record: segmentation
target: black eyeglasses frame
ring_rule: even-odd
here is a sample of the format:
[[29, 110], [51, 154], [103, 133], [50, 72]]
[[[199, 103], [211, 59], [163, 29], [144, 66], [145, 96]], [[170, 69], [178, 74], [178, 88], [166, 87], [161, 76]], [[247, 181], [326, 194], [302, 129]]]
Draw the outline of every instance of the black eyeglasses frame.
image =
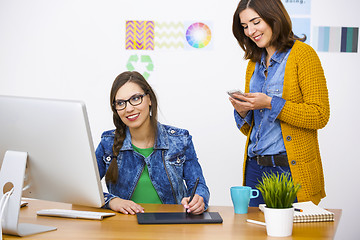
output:
[[[127, 105], [127, 101], [128, 102], [133, 106], [137, 106], [140, 105], [143, 101], [143, 97], [144, 97], [149, 93], [145, 93], [143, 94], [135, 94], [128, 99], [126, 100], [121, 100], [117, 101], [115, 100], [112, 105], [115, 110], [120, 111], [126, 109]], [[140, 103], [134, 104], [129, 101], [135, 97], [140, 97], [141, 99]], [[124, 107], [120, 109], [116, 109], [117, 103], [118, 102], [120, 101], [125, 103]]]

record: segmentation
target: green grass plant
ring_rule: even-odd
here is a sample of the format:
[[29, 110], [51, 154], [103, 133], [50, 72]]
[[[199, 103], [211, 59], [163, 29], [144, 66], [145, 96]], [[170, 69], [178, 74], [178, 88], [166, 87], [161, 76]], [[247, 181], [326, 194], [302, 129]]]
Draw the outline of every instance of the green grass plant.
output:
[[301, 188], [300, 184], [294, 182], [292, 178], [289, 173], [276, 173], [270, 172], [272, 173], [264, 173], [261, 180], [259, 180], [259, 184], [256, 185], [256, 187], [262, 194], [266, 207], [271, 208], [291, 208], [294, 201], [295, 201], [297, 193]]

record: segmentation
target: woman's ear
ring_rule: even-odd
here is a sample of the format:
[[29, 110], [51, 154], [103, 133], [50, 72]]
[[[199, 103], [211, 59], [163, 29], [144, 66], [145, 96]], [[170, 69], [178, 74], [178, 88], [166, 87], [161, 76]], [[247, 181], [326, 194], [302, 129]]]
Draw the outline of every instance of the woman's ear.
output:
[[150, 108], [152, 104], [151, 102], [151, 98], [149, 94], [148, 93], [149, 100], [149, 104]]

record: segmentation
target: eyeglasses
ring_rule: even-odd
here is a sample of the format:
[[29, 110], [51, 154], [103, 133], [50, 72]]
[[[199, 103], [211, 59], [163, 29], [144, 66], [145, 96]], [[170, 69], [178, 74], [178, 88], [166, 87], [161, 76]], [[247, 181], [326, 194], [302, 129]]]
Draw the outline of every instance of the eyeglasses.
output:
[[113, 104], [113, 107], [117, 110], [124, 110], [126, 108], [127, 104], [128, 101], [132, 106], [136, 106], [141, 104], [143, 100], [143, 97], [147, 95], [149, 93], [145, 93], [143, 94], [136, 94], [131, 97], [127, 100], [115, 100]]

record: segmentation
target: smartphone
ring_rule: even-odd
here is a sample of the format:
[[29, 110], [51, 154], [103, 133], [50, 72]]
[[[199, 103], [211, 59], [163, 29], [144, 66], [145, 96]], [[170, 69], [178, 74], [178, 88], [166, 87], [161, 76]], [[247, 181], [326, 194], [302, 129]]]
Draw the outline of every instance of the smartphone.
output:
[[231, 97], [236, 99], [240, 101], [244, 101], [237, 98], [232, 94], [235, 94], [244, 95], [244, 91], [243, 93], [242, 91], [238, 89], [233, 89], [235, 90], [231, 90], [227, 91], [228, 95], [232, 96]]

